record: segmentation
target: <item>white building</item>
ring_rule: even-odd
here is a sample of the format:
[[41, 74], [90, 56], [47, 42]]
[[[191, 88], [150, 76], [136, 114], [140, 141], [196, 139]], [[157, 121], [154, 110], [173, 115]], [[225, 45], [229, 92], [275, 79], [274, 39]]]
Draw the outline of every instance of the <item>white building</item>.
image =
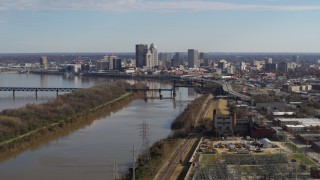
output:
[[260, 140], [260, 142], [263, 148], [269, 148], [273, 146], [273, 145], [269, 139], [265, 138], [264, 138]]
[[291, 132], [300, 132], [305, 130], [305, 126], [303, 125], [287, 125], [285, 126], [286, 130], [287, 130]]
[[150, 46], [146, 55], [146, 67], [147, 69], [151, 69], [159, 65], [158, 54], [157, 47], [152, 43]]
[[275, 120], [278, 125], [278, 126], [282, 127], [286, 127], [286, 125], [303, 125], [305, 127], [320, 126], [320, 119], [316, 118], [279, 118]]

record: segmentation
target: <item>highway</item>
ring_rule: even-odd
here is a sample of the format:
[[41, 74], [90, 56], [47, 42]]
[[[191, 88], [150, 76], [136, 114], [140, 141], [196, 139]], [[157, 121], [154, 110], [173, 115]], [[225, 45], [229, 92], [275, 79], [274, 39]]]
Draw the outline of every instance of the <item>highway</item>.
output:
[[249, 101], [251, 100], [251, 97], [237, 92], [232, 89], [232, 85], [226, 82], [227, 83], [223, 83], [219, 81], [217, 81], [211, 80], [214, 81], [216, 83], [218, 83], [222, 85], [224, 91], [227, 92], [232, 95], [238, 97], [242, 99], [242, 100]]
[[183, 78], [183, 80], [187, 80], [200, 82], [202, 81], [208, 83], [215, 83], [220, 84], [223, 88], [223, 90], [231, 95], [239, 98], [245, 101], [251, 101], [252, 99], [251, 97], [237, 92], [233, 90], [232, 85], [227, 82], [218, 81], [216, 80], [212, 80], [208, 79], [200, 78], [195, 79], [191, 77], [187, 77], [189, 78]]

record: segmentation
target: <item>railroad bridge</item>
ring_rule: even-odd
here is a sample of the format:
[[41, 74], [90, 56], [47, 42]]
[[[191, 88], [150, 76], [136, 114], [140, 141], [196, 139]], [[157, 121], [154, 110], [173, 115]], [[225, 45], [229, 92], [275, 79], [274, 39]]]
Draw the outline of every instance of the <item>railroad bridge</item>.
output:
[[15, 97], [15, 92], [18, 91], [31, 91], [35, 92], [36, 98], [38, 97], [38, 91], [49, 91], [56, 92], [57, 97], [59, 94], [59, 92], [71, 92], [82, 88], [57, 88], [49, 87], [51, 88], [37, 87], [0, 87], [0, 91], [12, 91], [13, 93], [13, 97]]

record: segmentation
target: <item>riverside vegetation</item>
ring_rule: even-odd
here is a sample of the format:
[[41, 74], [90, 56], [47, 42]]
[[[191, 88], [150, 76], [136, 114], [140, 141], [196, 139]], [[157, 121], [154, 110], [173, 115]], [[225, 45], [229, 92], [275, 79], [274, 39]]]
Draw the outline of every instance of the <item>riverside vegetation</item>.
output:
[[[61, 95], [55, 99], [43, 104], [29, 104], [23, 107], [16, 109], [7, 109], [0, 112], [0, 158], [4, 157], [9, 153], [21, 151], [24, 148], [37, 143], [51, 134], [57, 132], [61, 132], [65, 129], [70, 130], [74, 130], [79, 126], [83, 125], [97, 116], [108, 113], [113, 112], [126, 104], [134, 98], [131, 93], [127, 93], [126, 89], [132, 87], [131, 85], [122, 81], [118, 81], [114, 82], [111, 82], [99, 84], [91, 88], [85, 89], [80, 89], [71, 93]], [[138, 97], [137, 94], [134, 96]]]
[[[151, 160], [145, 163], [140, 157], [138, 160], [138, 165], [136, 169], [136, 179], [154, 179], [155, 176], [159, 171], [162, 166], [168, 159], [174, 150], [179, 146], [182, 141], [182, 138], [186, 137], [192, 130], [194, 126], [195, 119], [200, 112], [201, 114], [201, 108], [202, 104], [207, 100], [208, 95], [203, 95], [198, 98], [189, 104], [181, 114], [175, 118], [171, 125], [171, 129], [173, 130], [173, 134], [167, 138], [159, 141], [152, 145], [149, 150], [151, 158]], [[130, 179], [130, 176], [128, 176], [124, 179]]]

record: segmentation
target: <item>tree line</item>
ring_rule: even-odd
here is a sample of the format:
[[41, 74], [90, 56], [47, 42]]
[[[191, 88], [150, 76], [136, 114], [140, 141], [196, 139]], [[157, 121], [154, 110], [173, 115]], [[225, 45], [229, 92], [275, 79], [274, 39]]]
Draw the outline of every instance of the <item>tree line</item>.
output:
[[71, 117], [89, 110], [104, 103], [112, 100], [126, 93], [126, 89], [131, 87], [131, 85], [122, 81], [114, 81], [116, 82], [111, 82], [99, 84], [91, 88], [85, 89], [80, 89], [73, 92], [61, 95], [55, 99], [45, 103], [41, 104], [28, 104], [23, 107], [15, 109], [7, 109], [0, 112], [0, 142], [8, 140], [21, 135], [45, 126], [63, 121], [66, 122], [71, 121]]

